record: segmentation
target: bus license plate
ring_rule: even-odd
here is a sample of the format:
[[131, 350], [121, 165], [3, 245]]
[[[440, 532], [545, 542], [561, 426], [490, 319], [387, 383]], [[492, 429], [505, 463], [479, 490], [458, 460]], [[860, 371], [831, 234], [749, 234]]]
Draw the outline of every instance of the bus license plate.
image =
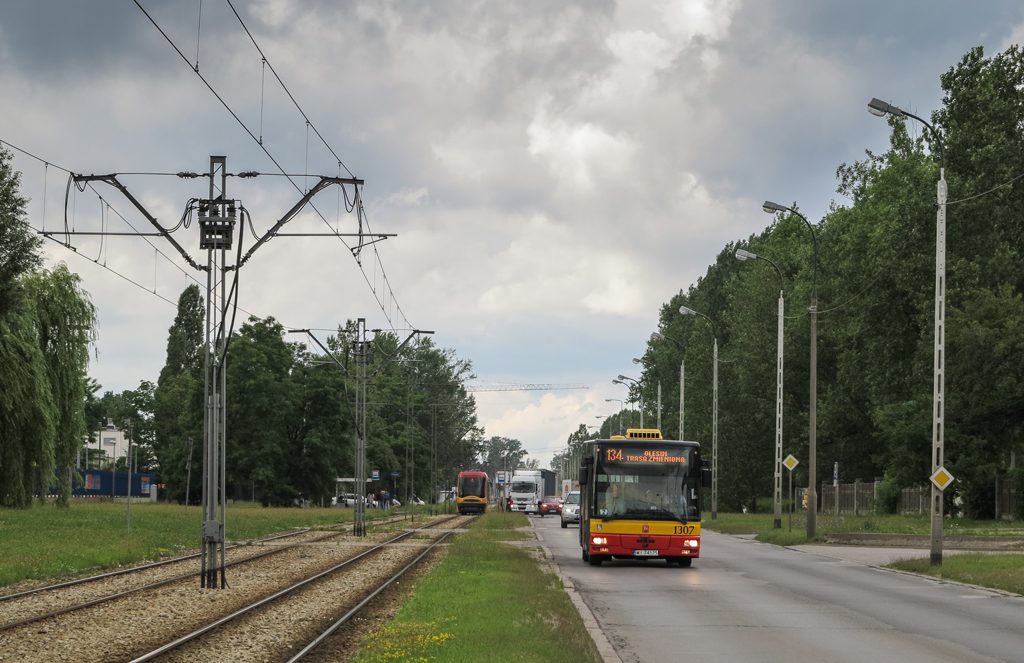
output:
[[633, 550], [633, 556], [659, 556], [659, 551], [657, 550], [643, 549]]

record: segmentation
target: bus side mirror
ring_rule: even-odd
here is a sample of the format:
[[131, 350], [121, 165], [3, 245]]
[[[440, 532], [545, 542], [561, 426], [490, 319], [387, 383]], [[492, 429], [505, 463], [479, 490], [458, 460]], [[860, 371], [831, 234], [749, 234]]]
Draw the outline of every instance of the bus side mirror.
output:
[[702, 468], [701, 473], [701, 486], [704, 488], [711, 488], [713, 483], [712, 478], [712, 473], [711, 469], [707, 468]]
[[581, 465], [579, 469], [579, 482], [582, 487], [588, 484], [589, 476], [589, 466], [585, 465]]

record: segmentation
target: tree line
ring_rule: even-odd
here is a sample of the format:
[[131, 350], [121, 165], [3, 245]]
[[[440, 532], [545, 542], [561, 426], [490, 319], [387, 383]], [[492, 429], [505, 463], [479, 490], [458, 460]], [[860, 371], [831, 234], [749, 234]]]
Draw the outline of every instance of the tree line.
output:
[[[889, 149], [836, 170], [841, 198], [817, 224], [818, 354], [817, 446], [819, 478], [831, 479], [832, 464], [838, 462], [840, 481], [883, 479], [879, 507], [894, 510], [899, 489], [928, 484], [932, 438], [936, 189], [941, 149], [923, 129], [891, 116]], [[944, 101], [930, 117], [944, 144], [948, 188], [947, 247], [945, 465], [958, 480], [945, 494], [948, 507], [972, 517], [993, 517], [996, 474], [1007, 475], [1024, 495], [1024, 474], [1020, 467], [1024, 421], [1024, 275], [1019, 262], [1024, 251], [1024, 180], [1018, 179], [1024, 172], [1024, 53], [1015, 46], [990, 58], [976, 47], [940, 77]], [[712, 443], [712, 326], [701, 318], [679, 314], [682, 305], [713, 319], [719, 343], [719, 499], [722, 510], [753, 509], [772, 494], [775, 421], [778, 275], [766, 261], [738, 261], [734, 253], [741, 248], [771, 259], [782, 273], [786, 304], [785, 335], [784, 452], [802, 460], [794, 479], [806, 486], [809, 425], [809, 306], [815, 262], [811, 236], [803, 221], [793, 214], [777, 214], [763, 232], [727, 244], [703, 277], [660, 307], [659, 330], [667, 339], [653, 339], [647, 343], [641, 386], [630, 394], [635, 403], [642, 392], [649, 413], [660, 381], [663, 391], [663, 425], [667, 438], [678, 434], [679, 365], [686, 360], [686, 438]], [[1019, 500], [1017, 518], [1024, 517], [1024, 500]]]
[[[121, 430], [131, 425], [136, 450], [132, 469], [157, 473], [169, 499], [197, 503], [201, 497], [205, 306], [198, 286], [183, 290], [168, 336], [166, 361], [156, 381], [141, 380], [137, 389], [99, 394], [102, 387], [88, 376], [89, 354], [96, 340], [97, 313], [78, 276], [61, 263], [51, 270], [42, 269], [41, 242], [27, 221], [26, 200], [19, 192], [20, 174], [11, 168], [11, 155], [0, 148], [0, 431], [0, 507], [30, 507], [35, 496], [57, 491], [59, 505], [67, 506], [76, 475], [73, 468], [95, 466], [98, 429], [109, 419]], [[326, 340], [334, 359], [285, 338], [285, 329], [273, 318], [250, 318], [233, 334], [227, 361], [227, 485], [229, 497], [259, 501], [266, 505], [293, 505], [299, 500], [328, 505], [339, 488], [336, 479], [354, 476], [354, 358], [355, 322], [348, 321]], [[367, 469], [376, 469], [397, 495], [429, 500], [440, 486], [453, 486], [458, 472], [479, 465], [483, 441], [474, 399], [462, 385], [473, 376], [471, 362], [423, 337], [404, 346], [394, 332], [376, 332], [369, 344], [368, 372], [374, 375], [367, 387]], [[126, 470], [126, 459], [118, 459], [113, 468]]]
[[[331, 356], [286, 339], [286, 330], [273, 318], [251, 318], [233, 336], [227, 358], [227, 488], [229, 496], [273, 506], [293, 505], [299, 500], [326, 505], [340, 488], [335, 479], [354, 476], [355, 424], [355, 323], [349, 320], [325, 341]], [[482, 433], [478, 426], [474, 401], [461, 384], [472, 377], [472, 364], [424, 337], [403, 346], [395, 333], [377, 331], [370, 343], [368, 374], [375, 374], [367, 386], [367, 468], [379, 471], [383, 481], [400, 498], [432, 499], [438, 486], [451, 485], [456, 473], [475, 461]], [[168, 333], [167, 361], [152, 392], [153, 459], [172, 500], [197, 502], [201, 497], [203, 398], [203, 304], [198, 287], [190, 286], [179, 297], [178, 313]]]

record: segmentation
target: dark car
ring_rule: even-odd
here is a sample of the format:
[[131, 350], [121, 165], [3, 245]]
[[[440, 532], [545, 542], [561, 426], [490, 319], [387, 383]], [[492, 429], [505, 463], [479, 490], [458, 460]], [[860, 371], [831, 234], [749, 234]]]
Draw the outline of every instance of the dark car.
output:
[[562, 499], [557, 496], [545, 496], [539, 506], [539, 511], [541, 516], [549, 514], [561, 514], [562, 508]]

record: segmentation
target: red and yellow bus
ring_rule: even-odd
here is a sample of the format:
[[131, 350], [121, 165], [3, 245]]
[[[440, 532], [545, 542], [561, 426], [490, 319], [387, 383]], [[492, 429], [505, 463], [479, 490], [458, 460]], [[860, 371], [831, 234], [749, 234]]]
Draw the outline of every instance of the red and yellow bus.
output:
[[711, 485], [711, 471], [702, 464], [700, 445], [696, 442], [663, 440], [658, 429], [629, 429], [626, 436], [588, 442], [584, 448], [580, 477], [581, 491], [580, 524], [580, 541], [583, 559], [596, 566], [609, 559], [661, 559], [687, 568], [700, 553], [701, 489]]
[[465, 471], [460, 473], [458, 477], [457, 496], [457, 510], [459, 514], [476, 513], [485, 513], [487, 509], [488, 491], [488, 477], [486, 473], [482, 472]]

